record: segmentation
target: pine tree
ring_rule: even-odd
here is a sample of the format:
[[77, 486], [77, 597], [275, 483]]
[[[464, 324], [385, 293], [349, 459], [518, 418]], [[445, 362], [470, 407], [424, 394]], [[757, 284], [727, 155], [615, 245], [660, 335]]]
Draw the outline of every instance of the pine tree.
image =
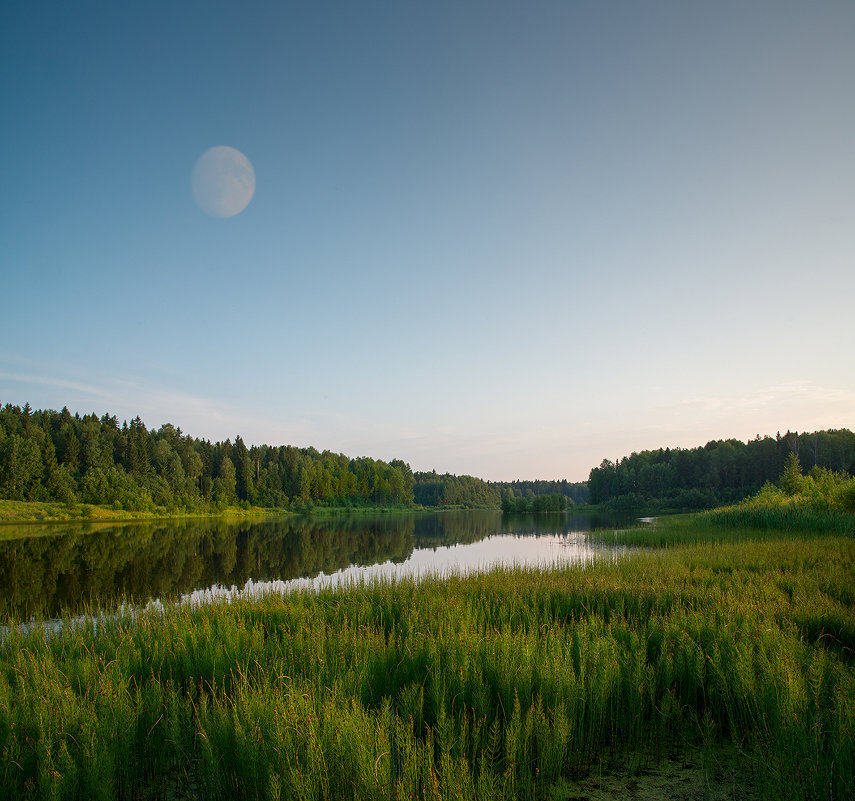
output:
[[790, 496], [799, 494], [803, 491], [805, 479], [801, 471], [801, 465], [798, 457], [793, 451], [787, 458], [785, 466], [780, 478], [780, 485], [782, 490]]

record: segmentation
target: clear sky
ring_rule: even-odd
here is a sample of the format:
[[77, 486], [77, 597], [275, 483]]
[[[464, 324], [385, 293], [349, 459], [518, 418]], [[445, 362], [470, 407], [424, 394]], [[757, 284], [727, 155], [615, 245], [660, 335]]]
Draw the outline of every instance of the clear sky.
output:
[[[170, 421], [196, 437], [316, 447], [497, 480], [548, 478], [586, 479], [590, 467], [636, 450], [795, 430], [855, 426], [855, 2], [836, 2], [510, 2], [108, 3], [3, 0], [0, 17], [0, 403], [142, 418], [150, 428]], [[242, 151], [256, 170], [255, 195], [242, 214], [212, 218], [197, 207], [189, 181], [196, 161], [208, 148], [223, 145]]]

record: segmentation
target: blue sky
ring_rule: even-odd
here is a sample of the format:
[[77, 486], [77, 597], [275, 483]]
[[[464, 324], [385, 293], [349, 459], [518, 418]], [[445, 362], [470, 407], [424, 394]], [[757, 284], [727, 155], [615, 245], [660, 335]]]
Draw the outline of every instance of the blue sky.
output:
[[[855, 5], [851, 2], [654, 2], [215, 3], [32, 3], [7, 0], [0, 9], [0, 149], [3, 179], [0, 183], [0, 402], [141, 418], [152, 428], [171, 421], [194, 436], [317, 447], [487, 478], [586, 478], [590, 467], [641, 448], [701, 445], [709, 439], [855, 425]], [[189, 177], [200, 154], [217, 144], [237, 148], [251, 160], [256, 176], [256, 195], [241, 215], [209, 218], [194, 203]]]

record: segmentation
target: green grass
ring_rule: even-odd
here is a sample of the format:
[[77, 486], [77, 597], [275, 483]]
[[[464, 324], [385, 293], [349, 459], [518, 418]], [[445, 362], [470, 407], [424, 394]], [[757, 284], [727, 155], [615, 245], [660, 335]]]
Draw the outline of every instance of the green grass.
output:
[[738, 528], [748, 527], [758, 529], [801, 531], [812, 533], [820, 532], [846, 534], [850, 535], [855, 534], [855, 514], [831, 509], [815, 508], [808, 505], [795, 503], [784, 504], [778, 503], [765, 503], [755, 501], [708, 511], [700, 515], [701, 521], [717, 525]]
[[152, 511], [134, 511], [118, 509], [108, 506], [78, 503], [70, 504], [36, 501], [21, 501], [0, 499], [0, 524], [12, 523], [84, 521], [145, 520], [199, 518], [255, 517], [276, 514], [291, 514], [287, 511], [235, 506], [216, 510], [188, 510], [159, 507]]
[[392, 582], [192, 609], [181, 607], [127, 621], [67, 628], [58, 634], [8, 632], [0, 645], [0, 793], [5, 798], [401, 798], [556, 798], [556, 789], [597, 774], [606, 754], [644, 755], [645, 764], [682, 752], [716, 754], [723, 748], [734, 754], [733, 797], [839, 799], [855, 796], [855, 542], [851, 537], [742, 531], [681, 518], [638, 531], [668, 547], [639, 550], [616, 562], [545, 570], [501, 570], [475, 577]]
[[446, 511], [445, 508], [428, 509], [415, 506], [375, 506], [331, 507], [315, 505], [300, 509], [273, 509], [257, 507], [232, 506], [219, 509], [173, 509], [158, 507], [152, 511], [134, 511], [114, 508], [110, 506], [78, 503], [71, 504], [37, 501], [21, 501], [0, 499], [0, 524], [10, 523], [87, 521], [118, 521], [199, 518], [241, 518], [304, 513], [312, 516], [397, 514], [408, 514], [427, 511]]

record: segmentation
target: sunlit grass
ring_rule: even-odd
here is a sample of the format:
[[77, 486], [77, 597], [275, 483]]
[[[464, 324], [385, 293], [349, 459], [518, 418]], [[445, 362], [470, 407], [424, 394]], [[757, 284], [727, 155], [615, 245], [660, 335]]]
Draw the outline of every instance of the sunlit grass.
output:
[[[49, 501], [25, 501], [0, 499], [0, 524], [13, 524], [40, 522], [67, 522], [71, 521], [90, 522], [154, 520], [171, 520], [185, 518], [243, 518], [293, 514], [287, 510], [253, 507], [230, 506], [217, 509], [200, 508], [196, 509], [157, 507], [151, 510], [131, 511], [110, 506], [80, 503], [72, 503], [68, 504]], [[5, 527], [0, 525], [0, 536], [4, 535]]]
[[855, 793], [855, 542], [842, 536], [786, 536], [706, 525], [684, 518], [627, 534], [669, 547], [641, 550], [622, 560], [546, 570], [502, 569], [480, 576], [391, 581], [197, 608], [178, 607], [128, 620], [66, 628], [57, 634], [8, 632], [0, 646], [0, 781], [4, 798], [548, 798], [551, 786], [586, 775], [608, 749], [650, 754], [726, 744], [740, 756], [740, 781], [760, 798], [847, 798]]

